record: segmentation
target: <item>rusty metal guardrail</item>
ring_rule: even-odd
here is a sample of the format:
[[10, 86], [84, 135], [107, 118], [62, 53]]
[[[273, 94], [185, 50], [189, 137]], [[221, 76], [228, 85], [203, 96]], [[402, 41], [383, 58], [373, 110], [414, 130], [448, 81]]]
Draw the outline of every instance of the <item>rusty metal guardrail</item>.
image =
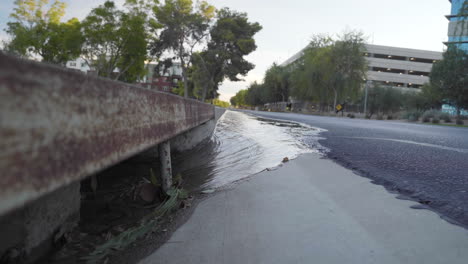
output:
[[36, 62], [21, 60], [0, 53], [0, 215], [22, 205], [60, 187], [81, 179], [205, 122], [214, 118], [214, 107], [200, 102], [165, 93], [148, 90], [123, 83], [86, 75], [82, 73]]

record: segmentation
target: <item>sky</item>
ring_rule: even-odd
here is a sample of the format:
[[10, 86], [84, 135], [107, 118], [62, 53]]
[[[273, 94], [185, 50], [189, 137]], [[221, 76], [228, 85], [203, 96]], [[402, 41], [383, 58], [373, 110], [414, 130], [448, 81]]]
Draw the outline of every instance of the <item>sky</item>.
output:
[[[367, 41], [372, 44], [439, 51], [443, 51], [444, 47], [442, 42], [447, 40], [448, 20], [443, 16], [450, 13], [450, 2], [446, 0], [331, 0], [324, 1], [309, 0], [208, 0], [208, 2], [218, 8], [227, 7], [237, 11], [246, 12], [251, 21], [259, 22], [263, 28], [255, 37], [258, 48], [246, 58], [257, 66], [240, 82], [225, 81], [220, 88], [221, 99], [227, 101], [239, 90], [247, 88], [249, 84], [255, 81], [261, 82], [265, 72], [273, 63], [281, 63], [299, 51], [307, 45], [313, 35], [324, 33], [335, 35], [339, 34], [346, 30], [357, 30], [363, 32], [367, 37]], [[68, 4], [66, 18], [76, 17], [83, 19], [92, 8], [104, 2], [104, 0], [64, 0]], [[8, 17], [13, 8], [14, 0], [0, 0], [0, 39], [5, 39], [7, 35], [4, 31]], [[116, 0], [115, 3], [121, 3], [125, 0]]]

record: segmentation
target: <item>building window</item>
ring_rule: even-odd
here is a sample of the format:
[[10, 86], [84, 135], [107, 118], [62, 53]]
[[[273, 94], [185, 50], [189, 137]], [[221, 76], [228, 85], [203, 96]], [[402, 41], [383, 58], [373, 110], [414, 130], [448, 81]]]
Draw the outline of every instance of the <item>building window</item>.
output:
[[70, 64], [68, 65], [75, 67], [76, 66], [76, 62], [70, 62]]

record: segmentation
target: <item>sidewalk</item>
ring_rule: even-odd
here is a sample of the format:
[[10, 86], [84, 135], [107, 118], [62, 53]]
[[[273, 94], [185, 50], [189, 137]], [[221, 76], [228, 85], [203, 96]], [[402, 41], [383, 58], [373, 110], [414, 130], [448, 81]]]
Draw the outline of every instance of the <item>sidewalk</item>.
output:
[[447, 223], [436, 214], [427, 210], [417, 210], [408, 208], [416, 202], [399, 200], [382, 187], [370, 183], [368, 179], [358, 176], [327, 159], [322, 159], [316, 154], [306, 154], [286, 164], [277, 170], [262, 172], [228, 190], [221, 191], [201, 202], [190, 219], [172, 235], [171, 239], [158, 250], [141, 262], [141, 264], [166, 263], [201, 263], [205, 264], [236, 263], [316, 263], [320, 264], [337, 263], [363, 264], [368, 263], [390, 264], [403, 263], [437, 263], [466, 264], [468, 260], [468, 230]]

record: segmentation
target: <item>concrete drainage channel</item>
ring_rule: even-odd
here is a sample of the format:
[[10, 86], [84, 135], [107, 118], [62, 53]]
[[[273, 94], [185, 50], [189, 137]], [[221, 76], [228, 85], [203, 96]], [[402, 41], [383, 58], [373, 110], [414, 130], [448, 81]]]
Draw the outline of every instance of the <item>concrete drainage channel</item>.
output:
[[[9, 57], [0, 53], [0, 146], [2, 150], [0, 188], [0, 263], [31, 263], [60, 248], [74, 239], [86, 241], [88, 234], [80, 231], [83, 227], [92, 233], [89, 239], [100, 237], [103, 241], [128, 228], [138, 219], [158, 205], [159, 189], [144, 187], [164, 182], [160, 176], [157, 149], [163, 143], [166, 154], [169, 146], [175, 152], [187, 150], [209, 138], [215, 127], [222, 110], [200, 102], [168, 94], [151, 91], [121, 83], [94, 77], [52, 66]], [[113, 221], [117, 224], [111, 228], [98, 227], [100, 222], [108, 226]], [[78, 254], [80, 249], [70, 247], [69, 255]], [[148, 158], [150, 163], [141, 162]], [[120, 211], [112, 210], [121, 207]]]

